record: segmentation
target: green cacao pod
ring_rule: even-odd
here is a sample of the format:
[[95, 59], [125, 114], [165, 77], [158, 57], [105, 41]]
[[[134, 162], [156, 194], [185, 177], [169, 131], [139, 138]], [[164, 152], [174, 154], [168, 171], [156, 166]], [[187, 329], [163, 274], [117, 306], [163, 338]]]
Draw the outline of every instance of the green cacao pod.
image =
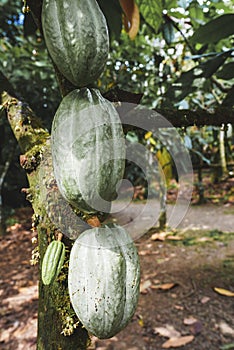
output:
[[52, 241], [48, 246], [44, 255], [42, 263], [42, 280], [45, 285], [48, 285], [52, 283], [58, 276], [60, 272], [64, 262], [65, 254], [65, 246], [63, 242], [59, 241]]
[[83, 1], [75, 0], [43, 0], [42, 13], [42, 23], [43, 31], [47, 47], [51, 57], [62, 74], [77, 87], [87, 86], [98, 78], [104, 69], [107, 60], [109, 49], [109, 39], [107, 26], [105, 18], [96, 0], [87, 0]]
[[99, 228], [95, 228], [88, 230], [81, 234], [75, 242], [72, 248], [70, 256], [68, 279], [68, 285], [71, 302], [78, 317], [88, 331], [94, 335], [101, 339], [109, 338], [113, 336], [126, 326], [131, 319], [135, 311], [138, 302], [140, 275], [140, 266], [137, 251], [129, 234], [121, 227], [116, 226], [111, 228], [107, 227]]
[[116, 198], [116, 191], [118, 183], [123, 177], [125, 162], [125, 144], [123, 131], [119, 116], [112, 103], [102, 97], [98, 90], [84, 88], [79, 90], [75, 90], [68, 94], [62, 101], [55, 115], [52, 126], [51, 137], [51, 143], [53, 164], [55, 177], [59, 190], [65, 199], [76, 208], [87, 213], [104, 212], [108, 212], [110, 208], [110, 202]]

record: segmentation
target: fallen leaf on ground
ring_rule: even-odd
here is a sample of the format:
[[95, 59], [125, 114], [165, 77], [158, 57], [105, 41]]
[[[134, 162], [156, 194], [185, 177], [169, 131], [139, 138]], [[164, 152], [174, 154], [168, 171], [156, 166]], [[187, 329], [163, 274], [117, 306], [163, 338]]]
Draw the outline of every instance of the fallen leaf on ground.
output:
[[152, 255], [156, 255], [160, 252], [156, 251], [144, 250], [140, 250], [142, 251], [139, 251], [139, 255], [141, 256]]
[[167, 233], [165, 232], [160, 232], [162, 233], [158, 233], [152, 234], [151, 239], [151, 240], [156, 241], [156, 240], [163, 241], [167, 238], [166, 237]]
[[152, 282], [149, 280], [148, 280], [144, 281], [144, 282], [140, 284], [140, 293], [145, 294], [146, 294], [149, 287], [151, 287]]
[[160, 280], [156, 279], [153, 279], [153, 284], [156, 285], [160, 284]]
[[219, 294], [230, 297], [234, 297], [234, 292], [221, 288], [219, 288], [215, 287], [214, 290], [216, 292]]
[[186, 325], [191, 325], [195, 323], [196, 321], [197, 323], [197, 319], [192, 316], [189, 317], [184, 319], [183, 323]]
[[152, 234], [151, 239], [151, 240], [155, 241], [157, 240], [161, 241], [165, 241], [166, 239], [171, 240], [176, 240], [174, 241], [182, 240], [182, 237], [171, 234], [171, 232], [159, 232], [161, 233], [156, 233]]
[[184, 319], [183, 321], [184, 325], [189, 326], [190, 326], [189, 331], [190, 329], [190, 333], [194, 334], [192, 335], [196, 335], [200, 333], [201, 333], [202, 329], [202, 325], [201, 321], [197, 320], [195, 317], [191, 316], [188, 316], [190, 317]]
[[168, 235], [166, 238], [166, 239], [171, 240], [178, 241], [184, 239], [182, 237], [178, 236]]
[[231, 328], [226, 322], [222, 321], [219, 323], [219, 327], [222, 333], [224, 334], [228, 334], [234, 336], [234, 329]]
[[144, 277], [144, 281], [149, 280], [150, 280], [157, 277], [158, 274], [154, 272], [152, 273], [145, 273], [143, 279]]
[[181, 336], [180, 332], [178, 332], [172, 325], [168, 325], [168, 324], [164, 326], [166, 327], [155, 327], [154, 329], [154, 333], [159, 334], [161, 336], [169, 338], [179, 338]]
[[154, 289], [165, 290], [169, 290], [175, 287], [176, 286], [178, 285], [175, 283], [165, 283], [167, 284], [156, 285], [152, 285], [151, 288]]
[[175, 305], [174, 308], [178, 310], [184, 310], [184, 307], [180, 305]]
[[201, 303], [203, 304], [207, 303], [210, 299], [210, 297], [208, 297], [204, 296], [203, 298], [202, 296]]
[[139, 319], [138, 322], [138, 323], [140, 327], [144, 327], [144, 323], [143, 319]]
[[170, 338], [169, 340], [164, 343], [163, 342], [162, 348], [166, 349], [171, 348], [177, 348], [185, 345], [193, 341], [194, 340], [194, 336], [192, 335], [188, 335], [190, 336], [184, 336], [177, 338]]

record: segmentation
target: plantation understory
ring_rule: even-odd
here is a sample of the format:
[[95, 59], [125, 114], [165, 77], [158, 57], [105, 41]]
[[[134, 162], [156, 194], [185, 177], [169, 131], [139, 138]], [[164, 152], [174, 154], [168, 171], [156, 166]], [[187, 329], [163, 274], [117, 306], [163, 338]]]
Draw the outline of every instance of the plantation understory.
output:
[[[234, 261], [234, 235], [231, 229], [234, 225], [233, 205], [224, 206], [205, 205], [201, 206], [191, 206], [185, 220], [186, 225], [179, 230], [170, 232], [152, 233], [144, 236], [136, 242], [140, 257], [142, 273], [140, 298], [138, 307], [132, 322], [121, 332], [111, 339], [103, 341], [93, 338], [89, 349], [110, 350], [151, 350], [167, 348], [172, 348], [173, 342], [179, 341], [186, 345], [180, 347], [186, 350], [225, 350], [234, 348], [234, 312], [233, 297], [229, 296], [227, 292], [234, 291], [233, 275]], [[37, 266], [30, 266], [31, 253], [34, 246], [31, 241], [34, 235], [31, 230], [31, 208], [17, 210], [15, 214], [9, 221], [8, 231], [6, 235], [0, 239], [1, 269], [0, 294], [3, 301], [0, 310], [0, 349], [7, 350], [36, 349], [37, 307], [38, 297], [37, 278]], [[222, 295], [223, 291], [215, 288], [222, 288], [227, 295]], [[209, 212], [208, 216], [203, 216], [204, 212]], [[221, 226], [223, 222], [223, 231]]]

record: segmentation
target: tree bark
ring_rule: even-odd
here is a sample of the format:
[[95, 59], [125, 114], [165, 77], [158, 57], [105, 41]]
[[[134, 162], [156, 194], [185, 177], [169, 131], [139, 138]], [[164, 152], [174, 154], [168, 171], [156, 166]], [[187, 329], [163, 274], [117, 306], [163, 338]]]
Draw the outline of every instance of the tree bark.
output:
[[226, 159], [225, 148], [225, 129], [223, 124], [223, 128], [220, 129], [219, 134], [219, 146], [220, 158], [222, 173], [222, 177], [223, 179], [227, 177], [228, 176], [228, 172]]
[[[27, 173], [30, 187], [27, 191], [27, 197], [31, 201], [34, 211], [33, 228], [37, 230], [40, 259], [39, 264], [39, 270], [41, 270], [41, 265], [44, 254], [49, 242], [56, 237], [56, 228], [53, 222], [49, 219], [48, 213], [55, 209], [56, 201], [60, 201], [60, 196], [56, 186], [51, 189], [48, 185], [54, 182], [50, 149], [50, 136], [41, 123], [35, 116], [28, 106], [24, 103], [6, 93], [2, 93], [2, 102], [6, 108], [10, 125], [23, 153], [20, 159], [21, 164]], [[87, 332], [79, 322], [71, 306], [67, 286], [67, 271], [69, 255], [69, 251], [71, 247], [71, 240], [63, 236], [63, 241], [66, 245], [68, 253], [66, 256], [64, 267], [58, 279], [51, 285], [47, 286], [43, 285], [40, 276], [39, 287], [38, 328], [38, 335], [37, 350], [86, 350], [89, 343], [89, 337]], [[73, 222], [75, 214], [71, 210], [66, 215], [67, 220], [77, 235], [89, 227], [84, 221], [79, 227]], [[39, 181], [45, 179], [44, 188], [44, 192]], [[48, 205], [48, 199], [52, 199], [49, 207]], [[41, 164], [43, 156], [46, 160]]]
[[[152, 131], [159, 128], [176, 127], [182, 128], [182, 127], [211, 125], [214, 126], [220, 126], [223, 124], [234, 124], [234, 108], [228, 108], [220, 106], [213, 110], [212, 111], [203, 109], [192, 110], [171, 108], [158, 109], [158, 108], [151, 110], [142, 106], [142, 108], [134, 108], [141, 103], [140, 102], [144, 94], [137, 94], [122, 90], [117, 87], [108, 91], [104, 95], [104, 97], [113, 102], [119, 103], [117, 109], [120, 115], [121, 120], [125, 125], [128, 120], [135, 121], [134, 125], [141, 124], [145, 120], [147, 126], [151, 126]], [[135, 130], [138, 129], [130, 124], [125, 126], [126, 131]]]

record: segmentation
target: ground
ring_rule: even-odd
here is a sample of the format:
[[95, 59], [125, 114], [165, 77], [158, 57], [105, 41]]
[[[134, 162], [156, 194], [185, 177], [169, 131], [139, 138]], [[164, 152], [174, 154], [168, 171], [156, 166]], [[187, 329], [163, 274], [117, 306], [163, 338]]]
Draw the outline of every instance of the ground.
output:
[[[89, 349], [108, 350], [156, 350], [177, 347], [187, 350], [226, 350], [234, 349], [234, 281], [233, 277], [234, 261], [234, 209], [232, 204], [222, 205], [207, 204], [200, 206], [191, 206], [179, 229], [160, 233], [152, 231], [136, 241], [141, 263], [141, 291], [138, 308], [131, 322], [125, 329], [110, 340], [99, 340], [93, 337], [92, 344]], [[0, 295], [2, 302], [0, 308], [0, 350], [27, 350], [36, 349], [37, 297], [37, 266], [30, 266], [31, 253], [34, 246], [31, 240], [35, 234], [31, 232], [30, 209], [22, 209], [17, 211], [14, 220], [10, 223], [7, 234], [0, 238], [0, 252], [1, 256], [0, 265], [1, 272], [0, 283]]]

